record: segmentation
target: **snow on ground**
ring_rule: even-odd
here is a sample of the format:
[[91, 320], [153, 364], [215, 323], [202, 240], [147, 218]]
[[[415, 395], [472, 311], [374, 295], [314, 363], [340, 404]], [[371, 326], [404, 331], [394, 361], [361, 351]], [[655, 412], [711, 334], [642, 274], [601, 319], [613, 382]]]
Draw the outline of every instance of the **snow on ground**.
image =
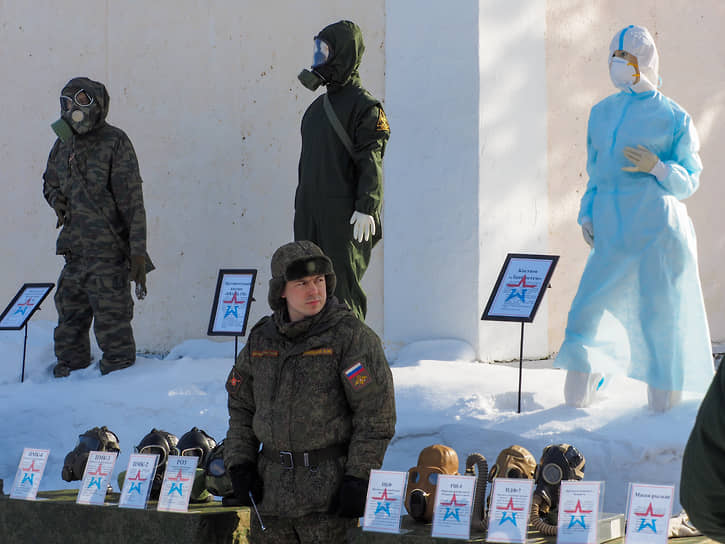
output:
[[[682, 403], [666, 414], [656, 414], [648, 410], [645, 384], [622, 377], [610, 378], [601, 400], [585, 410], [563, 405], [564, 372], [550, 367], [550, 362], [528, 363], [523, 372], [521, 413], [517, 413], [518, 365], [476, 363], [473, 349], [468, 344], [454, 340], [428, 340], [405, 346], [391, 364], [395, 383], [397, 410], [396, 434], [387, 451], [383, 469], [405, 471], [416, 465], [419, 452], [425, 447], [440, 442], [457, 450], [462, 473], [468, 453], [479, 452], [492, 464], [500, 450], [515, 443], [527, 447], [538, 460], [546, 444], [573, 443], [586, 457], [585, 479], [605, 481], [604, 512], [624, 512], [628, 482], [679, 485], [681, 456], [702, 396], [685, 394]], [[233, 362], [234, 341], [187, 340], [162, 357], [151, 354], [139, 355], [136, 366], [101, 377], [98, 365], [99, 350], [93, 346], [94, 364], [63, 379], [55, 379], [50, 371], [54, 362], [52, 339], [54, 323], [34, 320], [29, 327], [24, 383], [20, 383], [24, 331], [0, 331], [0, 414], [3, 420], [0, 454], [0, 479], [5, 480], [5, 493], [9, 492], [23, 448], [30, 447], [52, 450], [40, 490], [78, 487], [79, 482], [67, 483], [60, 478], [64, 455], [75, 447], [78, 435], [95, 426], [106, 425], [119, 436], [122, 450], [114, 474], [124, 470], [135, 445], [154, 427], [180, 436], [196, 425], [220, 441], [227, 429], [225, 380]]]

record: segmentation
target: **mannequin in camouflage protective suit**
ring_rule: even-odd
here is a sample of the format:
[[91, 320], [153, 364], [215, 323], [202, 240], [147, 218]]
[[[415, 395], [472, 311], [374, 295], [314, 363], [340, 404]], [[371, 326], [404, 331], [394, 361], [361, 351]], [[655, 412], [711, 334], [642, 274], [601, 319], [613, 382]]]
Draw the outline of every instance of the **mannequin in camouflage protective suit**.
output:
[[105, 122], [110, 99], [104, 85], [86, 78], [73, 78], [61, 91], [61, 118], [52, 125], [59, 137], [52, 147], [44, 175], [43, 195], [58, 217], [56, 228], [62, 227], [57, 240], [56, 252], [65, 258], [65, 266], [58, 281], [55, 300], [59, 318], [54, 335], [57, 363], [53, 370], [55, 377], [67, 377], [71, 371], [89, 366], [91, 362], [89, 331], [92, 320], [97, 341], [103, 352], [100, 369], [103, 374], [130, 366], [135, 362], [136, 351], [131, 324], [133, 309], [129, 280], [135, 280], [137, 296], [145, 296], [146, 274], [152, 267], [146, 253], [146, 218], [142, 192], [142, 182], [134, 150], [127, 134]]
[[[362, 87], [358, 70], [364, 50], [363, 38], [359, 27], [350, 21], [341, 21], [325, 27], [315, 38], [315, 51], [312, 69], [303, 71], [298, 78], [308, 88], [312, 90], [325, 84], [327, 92], [316, 99], [308, 108], [303, 117], [301, 127], [302, 144], [295, 202], [294, 235], [296, 240], [310, 240], [316, 243], [332, 261], [337, 278], [336, 297], [348, 305], [359, 318], [364, 320], [367, 309], [366, 297], [360, 283], [369, 263], [372, 249], [382, 236], [383, 157], [390, 130], [382, 105]], [[348, 150], [333, 126], [325, 109], [325, 99], [329, 103], [349, 141], [352, 153]]]
[[251, 542], [343, 542], [348, 529], [357, 526], [357, 518], [363, 515], [370, 470], [380, 468], [388, 444], [394, 433], [396, 417], [392, 376], [378, 336], [334, 297], [335, 276], [330, 261], [314, 243], [300, 240], [282, 246], [273, 254], [268, 301], [274, 313], [255, 325], [227, 380], [229, 425], [225, 442], [224, 459], [236, 497], [242, 505], [251, 505], [249, 494], [253, 495], [266, 529], [262, 534], [256, 516], [252, 514]]

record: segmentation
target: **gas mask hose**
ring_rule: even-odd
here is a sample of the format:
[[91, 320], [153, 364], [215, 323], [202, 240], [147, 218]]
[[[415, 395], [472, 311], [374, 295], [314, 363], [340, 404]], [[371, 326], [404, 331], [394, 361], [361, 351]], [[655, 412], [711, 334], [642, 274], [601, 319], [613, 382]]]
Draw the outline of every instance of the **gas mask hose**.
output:
[[535, 493], [533, 496], [531, 508], [530, 523], [532, 527], [543, 535], [549, 536], [553, 536], [557, 535], [558, 529], [557, 525], [552, 525], [545, 521], [541, 516], [541, 507], [542, 503], [545, 503], [545, 499], [540, 495]]

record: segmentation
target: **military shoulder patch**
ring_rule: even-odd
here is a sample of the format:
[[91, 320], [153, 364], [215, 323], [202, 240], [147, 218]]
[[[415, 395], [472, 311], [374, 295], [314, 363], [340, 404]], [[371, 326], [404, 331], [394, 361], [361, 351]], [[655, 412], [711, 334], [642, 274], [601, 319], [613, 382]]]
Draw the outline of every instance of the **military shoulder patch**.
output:
[[364, 367], [361, 362], [357, 362], [343, 372], [354, 390], [360, 390], [369, 384], [371, 380], [367, 371]]
[[389, 124], [385, 114], [382, 108], [379, 108], [379, 114], [376, 126], [376, 131], [384, 131], [389, 132], [390, 130]]
[[312, 356], [325, 355], [330, 356], [334, 354], [333, 349], [331, 348], [320, 348], [316, 349], [308, 350], [302, 353], [302, 356]]
[[243, 379], [241, 375], [234, 367], [230, 373], [230, 374], [226, 383], [226, 389], [228, 393], [236, 393], [239, 389], [243, 383]]
[[276, 350], [253, 350], [251, 354], [252, 357], [278, 357], [280, 353]]

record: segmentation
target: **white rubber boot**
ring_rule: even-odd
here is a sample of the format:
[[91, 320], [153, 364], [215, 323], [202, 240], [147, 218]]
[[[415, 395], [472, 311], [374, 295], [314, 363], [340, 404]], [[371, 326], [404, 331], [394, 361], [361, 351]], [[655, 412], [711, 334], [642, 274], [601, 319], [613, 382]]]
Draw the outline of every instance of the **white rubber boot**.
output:
[[662, 413], [669, 410], [680, 402], [682, 397], [682, 391], [670, 391], [658, 389], [648, 385], [648, 405], [651, 410]]
[[588, 373], [570, 370], [567, 373], [564, 389], [565, 399], [566, 404], [573, 407], [583, 408], [588, 406], [594, 401], [604, 382], [604, 375], [599, 373]]

